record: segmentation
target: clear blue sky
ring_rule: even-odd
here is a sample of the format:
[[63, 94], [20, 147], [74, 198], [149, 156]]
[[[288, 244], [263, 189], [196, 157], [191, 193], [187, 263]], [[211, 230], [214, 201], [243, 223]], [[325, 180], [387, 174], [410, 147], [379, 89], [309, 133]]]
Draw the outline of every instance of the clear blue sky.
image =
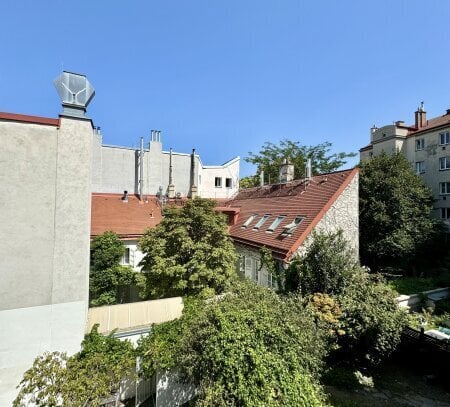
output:
[[[441, 115], [450, 105], [450, 1], [380, 0], [375, 1], [317, 0], [304, 1], [284, 0], [190, 0], [138, 1], [90, 0], [70, 1], [2, 0], [0, 32], [0, 111], [56, 117], [62, 108], [52, 82], [62, 69], [86, 74], [97, 91], [88, 111], [95, 124], [102, 127], [105, 144], [137, 145], [140, 135], [148, 138], [150, 129], [162, 130], [163, 147], [188, 153], [194, 146], [206, 164], [219, 164], [237, 155], [245, 157], [249, 151], [257, 151], [264, 141], [276, 142], [283, 138], [298, 140], [307, 145], [327, 141], [332, 142], [334, 151], [356, 151], [368, 142], [371, 124], [384, 125], [396, 120], [412, 122], [414, 110], [423, 99], [429, 117]], [[252, 166], [242, 162], [241, 176], [254, 172]]]

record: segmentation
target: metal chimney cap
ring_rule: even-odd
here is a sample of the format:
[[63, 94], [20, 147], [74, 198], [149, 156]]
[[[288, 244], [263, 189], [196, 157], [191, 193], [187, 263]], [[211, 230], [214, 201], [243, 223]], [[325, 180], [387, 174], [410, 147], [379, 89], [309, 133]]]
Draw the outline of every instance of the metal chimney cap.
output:
[[61, 98], [63, 107], [64, 108], [63, 113], [71, 116], [84, 117], [84, 114], [88, 105], [91, 101], [95, 94], [95, 90], [88, 80], [85, 75], [64, 71], [54, 80], [54, 84], [58, 93]]

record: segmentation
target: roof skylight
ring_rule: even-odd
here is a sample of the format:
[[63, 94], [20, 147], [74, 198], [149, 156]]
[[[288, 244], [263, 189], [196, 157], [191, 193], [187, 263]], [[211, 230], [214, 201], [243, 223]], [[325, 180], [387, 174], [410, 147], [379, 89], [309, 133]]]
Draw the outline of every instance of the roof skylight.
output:
[[250, 225], [253, 220], [254, 220], [257, 215], [256, 214], [252, 214], [244, 223], [242, 227], [244, 228]]
[[268, 232], [272, 232], [276, 229], [286, 216], [285, 215], [281, 215], [277, 217], [269, 227], [267, 230]]
[[256, 230], [260, 229], [260, 228], [266, 221], [270, 216], [269, 214], [265, 214], [256, 224], [253, 229], [257, 229]]
[[293, 232], [302, 221], [305, 218], [302, 216], [297, 216], [291, 223], [285, 226], [284, 227], [283, 234], [288, 235], [292, 234]]

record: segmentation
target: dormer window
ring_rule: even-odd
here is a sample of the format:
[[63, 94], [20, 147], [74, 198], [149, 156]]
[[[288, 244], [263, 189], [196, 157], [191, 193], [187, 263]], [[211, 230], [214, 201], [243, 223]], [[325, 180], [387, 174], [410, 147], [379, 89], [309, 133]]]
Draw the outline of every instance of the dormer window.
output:
[[256, 214], [252, 214], [244, 223], [242, 227], [245, 228], [250, 225], [257, 215]]
[[268, 232], [272, 232], [276, 229], [286, 216], [284, 215], [279, 215], [269, 227], [267, 230]]
[[291, 235], [295, 230], [304, 218], [303, 216], [297, 216], [291, 223], [283, 227], [283, 235]]
[[255, 230], [259, 230], [260, 228], [266, 221], [270, 216], [269, 214], [265, 214], [256, 224], [253, 229]]

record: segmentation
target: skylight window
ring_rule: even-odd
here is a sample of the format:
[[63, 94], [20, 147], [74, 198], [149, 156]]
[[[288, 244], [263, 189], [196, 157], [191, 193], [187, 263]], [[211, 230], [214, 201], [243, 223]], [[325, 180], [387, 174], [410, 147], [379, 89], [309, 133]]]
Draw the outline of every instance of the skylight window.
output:
[[245, 222], [242, 227], [244, 227], [244, 228], [250, 225], [253, 220], [254, 220], [257, 215], [255, 214], [254, 214], [250, 216]]
[[270, 216], [269, 214], [265, 214], [256, 224], [253, 229], [257, 230], [260, 229], [260, 228], [266, 221]]
[[268, 232], [272, 232], [276, 229], [286, 216], [284, 215], [279, 215], [269, 227], [267, 230]]
[[294, 231], [304, 218], [303, 216], [297, 216], [291, 223], [285, 226], [284, 227], [283, 234], [285, 235], [289, 235], [293, 233]]

